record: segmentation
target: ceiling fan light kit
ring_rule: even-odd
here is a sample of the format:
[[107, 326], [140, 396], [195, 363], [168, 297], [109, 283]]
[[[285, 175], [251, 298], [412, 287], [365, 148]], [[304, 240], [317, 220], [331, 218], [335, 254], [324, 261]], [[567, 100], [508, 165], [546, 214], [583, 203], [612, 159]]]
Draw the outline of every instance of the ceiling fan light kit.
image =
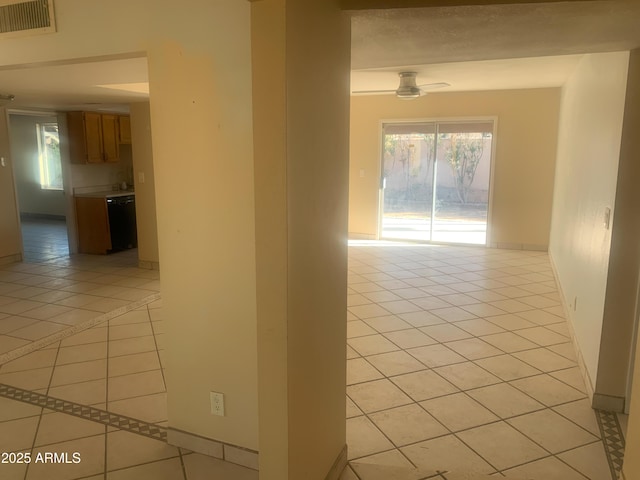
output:
[[417, 72], [406, 71], [397, 73], [400, 78], [400, 83], [398, 88], [394, 90], [376, 90], [354, 91], [353, 94], [375, 94], [394, 93], [398, 98], [407, 100], [414, 99], [427, 94], [427, 90], [429, 90], [446, 87], [451, 85], [443, 82], [418, 85], [416, 81], [417, 76]]
[[416, 80], [417, 72], [399, 72], [400, 84], [398, 88], [395, 92], [397, 97], [403, 99], [414, 99], [424, 94], [420, 88], [416, 84]]

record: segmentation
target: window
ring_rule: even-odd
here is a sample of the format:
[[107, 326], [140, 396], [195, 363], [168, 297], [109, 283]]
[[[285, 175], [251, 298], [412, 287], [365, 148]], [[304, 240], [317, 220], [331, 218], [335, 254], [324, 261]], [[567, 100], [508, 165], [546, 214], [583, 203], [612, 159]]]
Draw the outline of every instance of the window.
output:
[[39, 154], [40, 182], [41, 189], [52, 190], [63, 190], [62, 175], [62, 171], [60, 153], [58, 127], [57, 123], [36, 124]]

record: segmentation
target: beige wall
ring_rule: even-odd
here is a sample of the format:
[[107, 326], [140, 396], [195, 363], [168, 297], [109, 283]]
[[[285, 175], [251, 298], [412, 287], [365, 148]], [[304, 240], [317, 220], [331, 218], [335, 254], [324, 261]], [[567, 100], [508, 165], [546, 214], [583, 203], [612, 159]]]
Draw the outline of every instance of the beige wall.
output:
[[[640, 354], [636, 354], [635, 363], [633, 370], [633, 388], [631, 394], [631, 402], [627, 430], [624, 461], [623, 466], [623, 479], [632, 480], [640, 478], [640, 455], [635, 454], [640, 450]], [[638, 335], [635, 346], [636, 352], [640, 352], [640, 337]]]
[[288, 242], [286, 134], [286, 26], [283, 2], [261, 1], [251, 5], [254, 147], [254, 173], [256, 208], [255, 212], [256, 230], [256, 292], [258, 317], [259, 427], [261, 451], [259, 468], [266, 478], [289, 479], [289, 445], [288, 356], [287, 303], [288, 273], [287, 268]]
[[[168, 403], [169, 427], [252, 449], [266, 449], [263, 478], [324, 478], [345, 443], [346, 230], [349, 38], [348, 21], [333, 2], [264, 1], [252, 5], [264, 9], [264, 47], [273, 49], [255, 60], [267, 74], [257, 77], [256, 85], [279, 86], [280, 91], [266, 89], [256, 102], [256, 110], [279, 103], [279, 110], [268, 112], [266, 120], [256, 122], [263, 128], [275, 122], [276, 129], [255, 135], [269, 145], [255, 160], [268, 159], [267, 167], [254, 177], [249, 2], [196, 0], [186, 2], [57, 0], [58, 34], [11, 40], [11, 48], [0, 49], [0, 66], [106, 55], [147, 54], [149, 69], [152, 138], [164, 309], [168, 324]], [[219, 418], [210, 414], [209, 391], [224, 392], [227, 415]], [[264, 266], [258, 273], [262, 297], [259, 344], [256, 304], [256, 251]], [[279, 202], [273, 215], [262, 210], [256, 226], [254, 207]], [[284, 439], [284, 454], [272, 457], [271, 438]], [[261, 349], [260, 426], [258, 422], [258, 343]], [[284, 271], [282, 277], [269, 277], [270, 269]], [[305, 131], [304, 124], [315, 125], [313, 131]], [[336, 140], [326, 143], [326, 131]], [[277, 308], [283, 308], [287, 315], [279, 317]], [[311, 84], [316, 95], [307, 95]], [[317, 149], [309, 156], [310, 145]], [[284, 469], [289, 477], [278, 475]]]
[[259, 339], [261, 479], [324, 479], [345, 445], [346, 252], [348, 165], [348, 120], [349, 22], [333, 2], [300, 0], [265, 0], [252, 4], [256, 207], [257, 285]]
[[[164, 311], [168, 319], [168, 414], [170, 427], [251, 449], [258, 450], [258, 417], [256, 331], [253, 171], [249, 3], [232, 0], [188, 2], [189, 23], [170, 21], [185, 14], [185, 4], [171, 3], [153, 15], [154, 37], [148, 51], [149, 78], [151, 97], [151, 117], [160, 257], [162, 265], [162, 290]], [[209, 391], [225, 394], [226, 417], [213, 416], [210, 412]]]
[[[556, 147], [559, 100], [559, 89], [537, 89], [531, 90], [430, 94], [411, 101], [400, 100], [391, 95], [377, 96], [354, 96], [351, 100], [351, 137], [349, 211], [349, 234], [373, 236], [377, 233], [380, 172], [380, 121], [418, 119], [451, 119], [496, 116], [498, 120], [495, 141], [495, 156], [492, 211], [489, 243], [510, 246], [525, 246], [546, 247], [548, 243]], [[364, 177], [359, 176], [364, 169]]]
[[563, 89], [550, 250], [575, 334], [593, 387], [597, 376], [612, 230], [603, 227], [605, 208], [614, 209], [627, 74], [628, 52], [618, 53], [585, 55]]
[[[142, 265], [151, 266], [157, 266], [159, 262], [157, 223], [156, 216], [155, 181], [152, 147], [151, 122], [149, 102], [130, 104], [133, 166], [133, 178], [136, 194], [136, 214], [138, 241], [138, 258]], [[144, 177], [144, 183], [140, 182], [140, 172]]]
[[[625, 304], [638, 291], [628, 292], [638, 284], [631, 281], [638, 273], [638, 228], [638, 208], [639, 202], [635, 199], [640, 173], [637, 155], [640, 139], [637, 134], [640, 124], [640, 101], [639, 94], [640, 72], [640, 51], [633, 50], [630, 57], [628, 83], [621, 151], [619, 177], [619, 186], [616, 198], [616, 214], [614, 226], [620, 219], [628, 229], [628, 238], [623, 234], [621, 239], [616, 238], [618, 232], [614, 231], [612, 245], [616, 250], [616, 255], [612, 254], [611, 264], [617, 263], [618, 259], [624, 260], [624, 256], [618, 254], [626, 251], [631, 257], [628, 268], [623, 268], [621, 273], [628, 275], [629, 285], [623, 287], [627, 294]], [[626, 479], [632, 480], [640, 477], [640, 456], [634, 453], [639, 451], [640, 445], [640, 335], [636, 338], [635, 353], [635, 364], [633, 372], [630, 412], [627, 436], [626, 452], [635, 452], [625, 455], [623, 470]], [[629, 335], [619, 343], [623, 345], [631, 336], [624, 327], [619, 329], [621, 334]], [[628, 198], [625, 205], [618, 206], [618, 202], [624, 197]], [[638, 311], [633, 313], [631, 318], [637, 320]], [[608, 333], [603, 333], [603, 340], [608, 339]], [[629, 318], [627, 309], [625, 317]], [[626, 175], [631, 178], [621, 178]]]
[[[168, 407], [169, 427], [257, 450], [258, 444], [255, 284], [251, 102], [249, 3], [232, 0], [173, 2], [115, 0], [107, 2], [76, 0], [57, 0], [56, 7], [58, 33], [5, 40], [0, 51], [0, 66], [108, 55], [148, 54], [152, 104], [151, 119], [158, 214], [164, 309], [168, 324]], [[2, 236], [2, 252], [19, 252], [16, 220], [2, 210], [2, 229], [11, 231]], [[210, 414], [209, 391], [224, 392], [228, 414], [221, 418]], [[0, 192], [10, 201], [11, 187]]]
[[349, 121], [350, 19], [339, 10], [337, 1], [315, 0], [287, 1], [287, 115], [287, 171], [289, 230], [289, 287], [288, 292], [289, 314], [289, 429], [290, 479], [323, 480], [346, 443], [345, 402], [346, 394], [346, 323]]
[[624, 397], [627, 389], [627, 374], [630, 361], [632, 337], [636, 318], [636, 306], [640, 265], [640, 203], [638, 195], [638, 186], [640, 182], [640, 163], [637, 158], [640, 147], [640, 138], [638, 134], [640, 127], [640, 50], [635, 50], [630, 53], [618, 171], [610, 255], [607, 282], [596, 392], [611, 396]]
[[14, 184], [13, 163], [9, 146], [9, 119], [5, 108], [0, 108], [0, 155], [4, 160], [4, 166], [0, 165], [0, 205], [2, 205], [0, 212], [0, 263], [4, 257], [11, 257], [22, 254], [21, 236], [19, 228], [19, 220], [17, 214], [16, 194]]

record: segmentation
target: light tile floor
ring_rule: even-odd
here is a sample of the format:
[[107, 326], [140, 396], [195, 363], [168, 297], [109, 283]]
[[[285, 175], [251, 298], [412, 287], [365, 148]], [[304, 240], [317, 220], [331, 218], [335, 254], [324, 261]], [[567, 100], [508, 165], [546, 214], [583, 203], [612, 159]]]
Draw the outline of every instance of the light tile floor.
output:
[[[60, 221], [22, 220], [25, 262], [0, 266], [0, 361], [0, 396], [0, 452], [31, 453], [32, 464], [0, 464], [0, 480], [102, 479], [107, 480], [203, 480], [208, 479], [257, 480], [257, 472], [170, 446], [149, 436], [149, 425], [166, 426], [166, 391], [164, 376], [163, 324], [159, 300], [37, 349], [10, 361], [5, 360], [16, 350], [27, 349], [56, 335], [94, 320], [104, 314], [156, 295], [160, 291], [159, 272], [137, 268], [137, 250], [132, 250], [106, 256], [68, 255], [66, 226]], [[44, 464], [35, 462], [38, 453], [80, 453], [81, 462], [77, 464]]]
[[[350, 463], [341, 480], [414, 480], [436, 478], [453, 480], [491, 478], [605, 480], [611, 478], [597, 419], [585, 396], [546, 254], [531, 252], [517, 252], [460, 247], [375, 245], [351, 246], [349, 278], [347, 424]], [[1, 479], [217, 479], [240, 480], [257, 478], [256, 472], [178, 449], [140, 432], [142, 428], [166, 427], [162, 303], [155, 301], [0, 366], [0, 384], [12, 386], [0, 391], [0, 451], [29, 452], [80, 452], [83, 460], [80, 465], [0, 465]], [[50, 305], [59, 304], [31, 298], [46, 294], [49, 301], [69, 292], [63, 288], [81, 284], [69, 295], [91, 295], [104, 286], [117, 288], [102, 291], [106, 300], [141, 290], [152, 293], [159, 287], [157, 272], [139, 271], [125, 253], [120, 264], [117, 256], [57, 259], [43, 265], [23, 263], [0, 267], [0, 298], [10, 298], [2, 307], [25, 300], [9, 293], [32, 287], [50, 290], [27, 298]], [[0, 325], [9, 317], [33, 318], [25, 315], [42, 305], [1, 316]], [[30, 342], [10, 329], [4, 337]], [[12, 400], [17, 395], [31, 396], [31, 403]], [[36, 403], [49, 397], [60, 399], [56, 404]], [[84, 310], [87, 304], [67, 305], [73, 310]], [[99, 278], [116, 280], [107, 284], [98, 283]], [[67, 278], [73, 283], [48, 283]], [[4, 352], [16, 346], [7, 341]], [[63, 269], [64, 277], [50, 274]], [[105, 258], [117, 263], [108, 267]]]
[[[257, 480], [257, 472], [171, 446], [146, 434], [139, 424], [166, 426], [166, 389], [164, 381], [163, 321], [161, 313], [161, 301], [156, 301], [0, 366], [0, 451], [31, 454], [31, 464], [13, 465], [0, 464], [0, 477], [4, 480], [40, 480], [73, 479], [198, 480], [203, 479]], [[79, 452], [81, 461], [76, 464], [46, 464], [34, 462], [38, 455], [45, 452], [68, 453]], [[28, 394], [20, 402], [7, 397], [6, 384], [40, 394], [38, 398]], [[88, 406], [95, 407], [90, 414]]]
[[399, 246], [389, 243], [352, 242], [361, 244], [350, 248], [348, 305], [347, 425], [350, 465], [342, 480], [415, 480], [425, 478], [470, 479], [499, 477], [546, 480], [606, 480], [612, 478], [595, 412], [591, 409], [577, 363], [548, 258], [546, 253], [445, 246]]
[[101, 315], [158, 293], [160, 289], [159, 272], [137, 268], [137, 250], [131, 250], [107, 256], [78, 255], [62, 257], [42, 263], [17, 263], [0, 266], [0, 355]]

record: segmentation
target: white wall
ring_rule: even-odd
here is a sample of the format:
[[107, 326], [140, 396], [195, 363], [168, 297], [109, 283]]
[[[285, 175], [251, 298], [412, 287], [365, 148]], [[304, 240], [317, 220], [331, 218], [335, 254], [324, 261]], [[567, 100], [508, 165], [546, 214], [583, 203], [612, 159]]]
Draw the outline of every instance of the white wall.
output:
[[37, 136], [37, 123], [58, 123], [55, 115], [48, 117], [10, 114], [10, 135], [12, 159], [14, 163], [15, 179], [20, 213], [53, 215], [58, 216], [65, 216], [66, 202], [63, 191], [41, 189], [40, 181], [39, 150]]
[[585, 55], [562, 90], [561, 108], [550, 244], [550, 254], [555, 266], [573, 327], [591, 382], [594, 387], [597, 374], [611, 241], [611, 230], [606, 230], [603, 224], [606, 207], [614, 209], [623, 120], [629, 52]]

